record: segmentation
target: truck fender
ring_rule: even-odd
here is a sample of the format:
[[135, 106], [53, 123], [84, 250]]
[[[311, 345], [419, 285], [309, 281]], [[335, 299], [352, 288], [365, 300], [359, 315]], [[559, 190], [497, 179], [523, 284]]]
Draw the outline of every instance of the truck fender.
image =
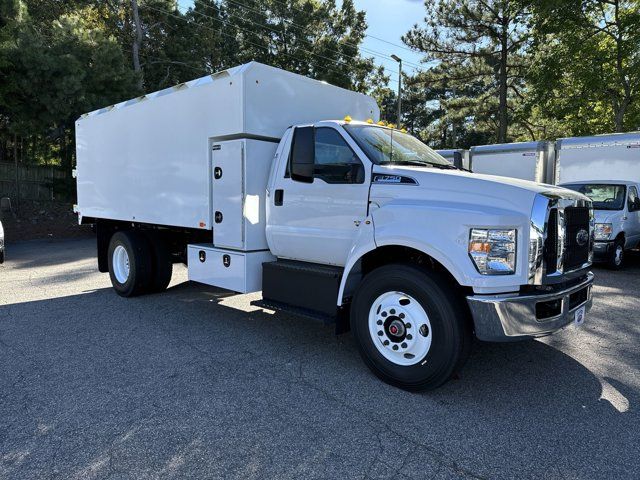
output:
[[[402, 227], [398, 230], [391, 225], [379, 228], [372, 215], [363, 222], [362, 229], [354, 241], [347, 258], [340, 284], [337, 301], [337, 306], [342, 306], [346, 292], [355, 288], [352, 284], [348, 289], [349, 282], [355, 282], [358, 272], [354, 269], [365, 255], [379, 248], [389, 246], [406, 247], [420, 252], [430, 257], [441, 264], [454, 278], [460, 284], [464, 284], [465, 277], [460, 270], [443, 252], [435, 248], [427, 242], [419, 240], [420, 235], [414, 235], [413, 238], [406, 236], [397, 236], [394, 232], [403, 231]], [[406, 230], [406, 223], [403, 228]]]

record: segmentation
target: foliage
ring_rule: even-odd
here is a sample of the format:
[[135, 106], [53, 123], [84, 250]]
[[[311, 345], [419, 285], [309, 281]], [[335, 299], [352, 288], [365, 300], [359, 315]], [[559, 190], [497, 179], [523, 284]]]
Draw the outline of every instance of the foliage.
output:
[[[408, 45], [425, 54], [425, 61], [435, 61], [437, 66], [422, 74], [416, 81], [427, 84], [440, 90], [443, 106], [448, 111], [456, 107], [455, 119], [449, 114], [443, 114], [441, 120], [455, 122], [461, 125], [469, 123], [473, 125], [473, 129], [491, 135], [491, 139], [500, 142], [507, 142], [509, 120], [517, 118], [518, 91], [522, 88], [523, 53], [527, 40], [525, 25], [527, 17], [524, 6], [513, 0], [443, 0], [439, 2], [427, 2], [424, 26], [416, 26], [404, 36], [404, 40]], [[452, 108], [446, 107], [453, 100]]]
[[493, 142], [551, 138], [640, 128], [640, 0], [443, 0], [425, 3], [425, 21], [411, 29], [403, 39], [409, 47], [424, 53], [425, 65], [418, 73], [403, 76], [403, 118], [397, 119], [397, 90], [390, 88], [388, 73], [360, 52], [367, 28], [365, 13], [356, 9], [353, 0], [195, 0], [191, 9], [180, 8], [176, 0], [0, 0], [0, 160], [64, 165], [69, 170], [74, 162], [74, 120], [85, 112], [210, 73], [255, 60], [372, 95], [379, 103], [384, 120], [402, 125], [434, 147], [462, 147]]
[[533, 35], [536, 41], [531, 50], [532, 64], [527, 77], [530, 90], [527, 100], [527, 106], [532, 118], [546, 127], [545, 135], [582, 135], [615, 131], [619, 132], [640, 128], [640, 2], [619, 0], [567, 0], [560, 2], [541, 0], [530, 3], [533, 10]]

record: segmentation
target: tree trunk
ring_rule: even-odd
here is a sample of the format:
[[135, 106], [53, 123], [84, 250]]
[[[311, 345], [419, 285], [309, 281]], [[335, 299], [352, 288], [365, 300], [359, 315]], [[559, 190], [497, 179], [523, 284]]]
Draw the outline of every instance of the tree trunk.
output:
[[619, 11], [619, 1], [615, 0], [613, 4], [614, 6], [614, 19], [617, 27], [616, 44], [616, 69], [623, 92], [622, 99], [618, 102], [614, 102], [614, 119], [616, 132], [620, 133], [624, 131], [624, 122], [626, 111], [632, 100], [631, 95], [631, 87], [627, 78], [623, 60], [623, 44], [622, 29], [620, 24]]
[[13, 148], [15, 169], [15, 214], [19, 211], [20, 196], [19, 179], [19, 172], [18, 151], [18, 147], [17, 134], [14, 134]]
[[502, 21], [501, 44], [501, 52], [499, 68], [499, 79], [498, 77], [499, 89], [498, 132], [497, 139], [498, 143], [506, 143], [507, 139], [508, 115], [507, 95], [508, 85], [507, 71], [508, 51], [508, 36], [509, 20], [505, 12]]
[[132, 47], [132, 53], [134, 70], [138, 76], [137, 85], [140, 91], [142, 91], [144, 87], [144, 80], [140, 60], [140, 51], [143, 37], [142, 32], [142, 28], [139, 15], [138, 2], [137, 0], [131, 0], [131, 5], [135, 31]]

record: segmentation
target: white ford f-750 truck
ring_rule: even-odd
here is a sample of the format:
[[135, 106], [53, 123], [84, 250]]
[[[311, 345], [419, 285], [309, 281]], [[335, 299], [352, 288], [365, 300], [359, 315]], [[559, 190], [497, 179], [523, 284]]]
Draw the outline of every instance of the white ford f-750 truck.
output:
[[243, 293], [262, 290], [263, 305], [336, 321], [337, 331], [352, 330], [365, 363], [383, 380], [409, 390], [433, 388], [448, 380], [465, 361], [473, 335], [482, 340], [503, 341], [547, 335], [573, 322], [581, 323], [591, 304], [593, 221], [591, 201], [579, 193], [552, 186], [460, 171], [412, 136], [394, 128], [378, 124], [379, 109], [372, 98], [260, 64], [251, 63], [83, 115], [76, 123], [78, 212], [81, 223], [96, 224], [99, 271], [109, 272], [115, 292], [125, 297], [164, 290], [169, 283], [174, 262], [186, 262], [190, 280]]

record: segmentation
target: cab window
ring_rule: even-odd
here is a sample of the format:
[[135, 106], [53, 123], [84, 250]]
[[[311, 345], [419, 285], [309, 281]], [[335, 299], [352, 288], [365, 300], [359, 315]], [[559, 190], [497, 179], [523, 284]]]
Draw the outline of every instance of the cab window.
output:
[[[357, 156], [338, 131], [329, 127], [297, 127], [294, 132], [293, 144], [285, 175], [286, 179], [290, 177], [294, 180], [309, 183], [316, 179], [332, 184], [362, 184], [365, 180], [364, 166]], [[303, 172], [301, 176], [298, 172]]]
[[316, 128], [315, 135], [315, 162], [314, 177], [321, 179], [328, 183], [364, 183], [364, 169], [362, 164], [353, 151], [342, 137], [336, 130], [326, 127]]
[[640, 211], [640, 199], [638, 196], [638, 192], [636, 186], [629, 186], [628, 203], [628, 208], [629, 212]]

